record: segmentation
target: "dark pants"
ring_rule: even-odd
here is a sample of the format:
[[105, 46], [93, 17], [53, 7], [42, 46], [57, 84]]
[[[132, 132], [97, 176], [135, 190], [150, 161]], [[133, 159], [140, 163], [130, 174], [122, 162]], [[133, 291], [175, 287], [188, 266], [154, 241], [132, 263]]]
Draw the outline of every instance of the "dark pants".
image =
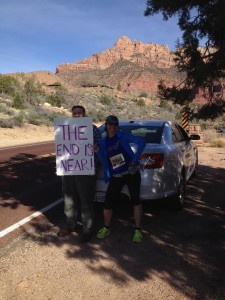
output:
[[129, 174], [124, 175], [121, 177], [112, 177], [109, 183], [104, 204], [104, 209], [112, 209], [115, 202], [115, 199], [117, 199], [122, 189], [125, 184], [129, 187], [128, 188], [130, 194], [130, 198], [132, 202], [133, 205], [140, 205], [140, 189], [141, 177], [139, 172], [137, 172], [133, 175]]
[[62, 179], [63, 188], [64, 196], [64, 212], [66, 216], [67, 222], [67, 226], [71, 229], [75, 229], [77, 220], [79, 214], [81, 215], [81, 219], [83, 226], [84, 231], [93, 231], [94, 216], [93, 209], [93, 204], [95, 192], [95, 181], [96, 183], [95, 175], [73, 175], [71, 176], [63, 176]]

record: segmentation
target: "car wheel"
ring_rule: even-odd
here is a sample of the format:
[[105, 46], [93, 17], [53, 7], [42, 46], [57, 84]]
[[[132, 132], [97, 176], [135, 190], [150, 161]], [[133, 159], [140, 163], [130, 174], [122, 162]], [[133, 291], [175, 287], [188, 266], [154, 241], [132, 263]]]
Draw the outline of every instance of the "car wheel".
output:
[[185, 184], [184, 175], [181, 176], [183, 177], [181, 177], [177, 193], [176, 194], [173, 198], [173, 203], [176, 209], [181, 210], [183, 208], [185, 199]]

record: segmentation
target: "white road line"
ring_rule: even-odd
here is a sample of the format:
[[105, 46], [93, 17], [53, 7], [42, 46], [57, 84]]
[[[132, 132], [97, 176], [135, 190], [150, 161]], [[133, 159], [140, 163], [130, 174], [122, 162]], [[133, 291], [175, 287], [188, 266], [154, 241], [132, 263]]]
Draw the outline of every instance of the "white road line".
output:
[[54, 207], [63, 202], [63, 198], [61, 198], [56, 201], [52, 203], [40, 210], [25, 218], [16, 223], [9, 227], [1, 231], [0, 232], [0, 238], [2, 238], [2, 237], [16, 229], [32, 220], [33, 219], [37, 217], [43, 213], [49, 210]]

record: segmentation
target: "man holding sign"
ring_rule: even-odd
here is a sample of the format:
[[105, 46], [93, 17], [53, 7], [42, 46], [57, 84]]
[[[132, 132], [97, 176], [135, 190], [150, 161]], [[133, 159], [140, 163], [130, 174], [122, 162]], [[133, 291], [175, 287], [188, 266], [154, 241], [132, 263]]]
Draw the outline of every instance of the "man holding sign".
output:
[[56, 160], [57, 175], [61, 175], [64, 195], [64, 211], [66, 218], [66, 227], [59, 230], [57, 236], [62, 237], [69, 235], [77, 229], [77, 221], [78, 215], [80, 212], [83, 228], [82, 234], [80, 237], [80, 242], [89, 242], [93, 233], [93, 202], [95, 191], [95, 173], [96, 163], [97, 163], [94, 151], [99, 144], [101, 137], [100, 133], [96, 126], [92, 122], [93, 119], [86, 117], [85, 107], [78, 105], [72, 107], [72, 118], [61, 118], [55, 119], [55, 138]]

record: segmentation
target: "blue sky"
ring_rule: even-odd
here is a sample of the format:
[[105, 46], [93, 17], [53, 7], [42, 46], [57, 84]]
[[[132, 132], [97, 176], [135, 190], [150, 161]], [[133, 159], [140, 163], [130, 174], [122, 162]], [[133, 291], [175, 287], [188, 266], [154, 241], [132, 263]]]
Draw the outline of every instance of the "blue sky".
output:
[[34, 0], [0, 0], [0, 36], [1, 40], [0, 53], [0, 73], [4, 74], [12, 72], [26, 72], [44, 70], [55, 72], [56, 66], [65, 63], [75, 62], [112, 47], [120, 36], [127, 36], [132, 40], [136, 40], [147, 43], [167, 44], [171, 50], [175, 50], [175, 43], [177, 38], [181, 37], [181, 33], [177, 25], [175, 20], [163, 21], [162, 16], [158, 15], [151, 17], [145, 17], [144, 12], [147, 0]]

